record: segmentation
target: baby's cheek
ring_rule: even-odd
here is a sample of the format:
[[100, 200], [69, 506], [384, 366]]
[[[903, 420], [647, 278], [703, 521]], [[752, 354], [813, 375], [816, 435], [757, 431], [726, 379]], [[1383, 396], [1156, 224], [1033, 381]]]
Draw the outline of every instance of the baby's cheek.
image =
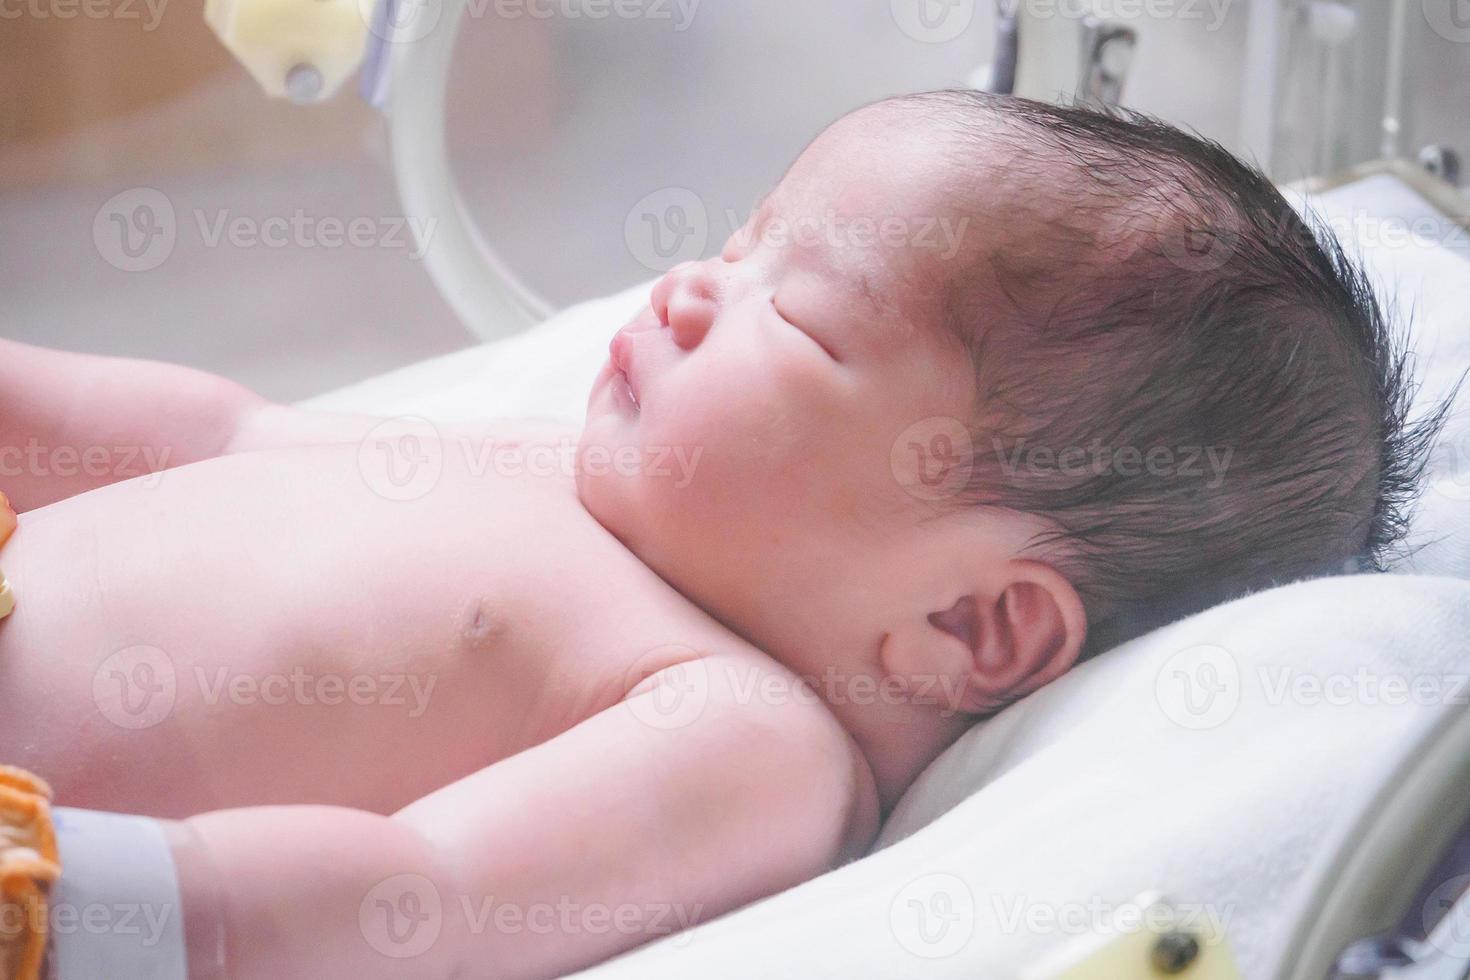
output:
[[731, 501], [745, 509], [761, 509], [766, 499], [774, 497], [784, 508], [821, 490], [827, 469], [826, 456], [842, 444], [851, 411], [837, 396], [830, 364], [812, 364], [800, 353], [727, 349], [701, 366], [704, 370], [686, 372], [647, 405], [639, 424], [645, 451], [679, 454], [694, 467], [693, 489], [711, 504]]

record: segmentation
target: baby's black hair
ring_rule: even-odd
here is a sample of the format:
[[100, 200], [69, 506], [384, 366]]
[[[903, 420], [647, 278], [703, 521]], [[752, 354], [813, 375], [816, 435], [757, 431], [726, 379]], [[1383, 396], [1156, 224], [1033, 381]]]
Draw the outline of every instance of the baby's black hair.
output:
[[1368, 279], [1329, 230], [1308, 226], [1265, 176], [1218, 144], [1139, 113], [1055, 105], [964, 90], [909, 95], [883, 104], [931, 122], [963, 181], [986, 182], [989, 198], [1008, 201], [1004, 242], [970, 263], [939, 270], [946, 319], [972, 356], [978, 382], [970, 501], [1047, 517], [1055, 527], [1032, 544], [1070, 578], [1090, 611], [1089, 654], [1225, 599], [1299, 577], [1355, 570], [1381, 570], [1400, 547], [1430, 449], [1447, 415], [1448, 400], [1417, 421], [1408, 420], [1414, 388], [1406, 347], [1394, 333]]

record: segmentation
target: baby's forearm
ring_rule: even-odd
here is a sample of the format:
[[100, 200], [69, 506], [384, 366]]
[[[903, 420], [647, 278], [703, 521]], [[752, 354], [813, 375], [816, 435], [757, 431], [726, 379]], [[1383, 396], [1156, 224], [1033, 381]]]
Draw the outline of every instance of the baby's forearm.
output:
[[[291, 806], [221, 811], [177, 822], [62, 808], [55, 812], [60, 871], [51, 888], [50, 973], [62, 978], [93, 977], [104, 963], [115, 980], [168, 977], [172, 980], [275, 980], [282, 977], [354, 980], [411, 976], [419, 980], [446, 980], [458, 976], [464, 953], [459, 922], [449, 898], [454, 892], [431, 845], [409, 825], [393, 818], [342, 808]], [[97, 915], [99, 910], [130, 910], [128, 919], [85, 930], [73, 929], [68, 922]], [[14, 919], [18, 907], [0, 894], [0, 910]], [[8, 976], [6, 950], [0, 947], [0, 976]]]
[[463, 939], [450, 897], [455, 892], [433, 847], [409, 825], [391, 818], [348, 809], [298, 806], [221, 811], [186, 820], [178, 839], [194, 842], [176, 849], [185, 923], [196, 923], [189, 940], [197, 947], [215, 935], [224, 942], [223, 969], [196, 954], [190, 980], [271, 980], [292, 976], [352, 980], [408, 975], [425, 980], [446, 980], [457, 975]]
[[264, 399], [223, 378], [175, 365], [60, 352], [0, 339], [0, 488], [20, 513], [98, 487], [212, 457], [228, 450], [242, 419], [268, 405]]
[[[60, 811], [61, 873], [51, 900], [68, 917], [101, 907], [138, 909], [139, 929], [118, 929], [111, 949], [71, 930], [55, 929], [50, 952], [62, 976], [80, 976], [95, 958], [129, 963], [117, 980], [146, 976], [182, 976], [190, 980], [278, 980], [282, 977], [311, 977], [315, 980], [452, 980], [467, 976], [529, 980], [556, 976], [688, 924], [655, 903], [582, 901], [539, 870], [562, 859], [552, 854], [529, 853], [515, 842], [482, 841], [478, 855], [447, 854], [405, 816], [390, 817], [337, 807], [279, 806], [218, 811], [181, 821], [156, 821], [79, 811]], [[459, 865], [479, 864], [498, 851], [493, 889], [459, 879]], [[593, 892], [616, 885], [627, 873], [616, 868]], [[149, 846], [149, 837], [166, 842], [163, 852]], [[160, 870], [174, 887], [159, 891]]]

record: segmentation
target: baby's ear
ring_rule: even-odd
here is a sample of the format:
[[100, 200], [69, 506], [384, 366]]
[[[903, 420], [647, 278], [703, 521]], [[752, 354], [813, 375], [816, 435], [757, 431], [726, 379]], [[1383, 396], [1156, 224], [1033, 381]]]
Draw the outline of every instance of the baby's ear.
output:
[[1076, 663], [1086, 636], [1087, 620], [1082, 600], [1068, 579], [1051, 566], [1041, 562], [1020, 559], [1009, 561], [998, 590], [965, 597], [952, 609], [930, 620], [969, 643], [973, 659], [961, 705], [964, 710], [984, 713], [1032, 692], [1062, 675]]

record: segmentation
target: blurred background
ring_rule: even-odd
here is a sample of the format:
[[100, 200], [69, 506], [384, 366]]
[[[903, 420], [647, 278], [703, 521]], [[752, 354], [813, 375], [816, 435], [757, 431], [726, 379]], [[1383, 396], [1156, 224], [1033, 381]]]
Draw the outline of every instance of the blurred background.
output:
[[[1105, 53], [1101, 66], [1121, 83], [1121, 102], [1195, 129], [1260, 162], [1282, 181], [1324, 175], [1384, 155], [1387, 134], [1395, 154], [1445, 172], [1470, 145], [1470, 1], [1453, 0], [630, 0], [473, 0], [456, 43], [449, 81], [448, 140], [459, 191], [487, 239], [529, 286], [557, 306], [612, 292], [658, 273], [628, 236], [641, 202], [673, 190], [692, 192], [707, 209], [707, 252], [714, 252], [818, 129], [853, 107], [898, 92], [993, 83], [1007, 16], [1020, 6], [1023, 56], [1027, 30], [1077, 32], [1083, 11], [1130, 33], [1126, 51]], [[402, 217], [382, 118], [350, 83], [331, 99], [306, 107], [268, 98], [206, 26], [200, 0], [0, 0], [0, 81], [8, 94], [0, 111], [0, 336], [69, 349], [169, 359], [223, 373], [278, 399], [296, 399], [475, 341], [432, 284]], [[157, 193], [173, 211], [173, 239], [164, 259], [139, 263], [116, 252], [117, 206]], [[1042, 73], [1027, 94], [1058, 96]], [[1402, 33], [1402, 65], [1391, 63], [1395, 29]]]

